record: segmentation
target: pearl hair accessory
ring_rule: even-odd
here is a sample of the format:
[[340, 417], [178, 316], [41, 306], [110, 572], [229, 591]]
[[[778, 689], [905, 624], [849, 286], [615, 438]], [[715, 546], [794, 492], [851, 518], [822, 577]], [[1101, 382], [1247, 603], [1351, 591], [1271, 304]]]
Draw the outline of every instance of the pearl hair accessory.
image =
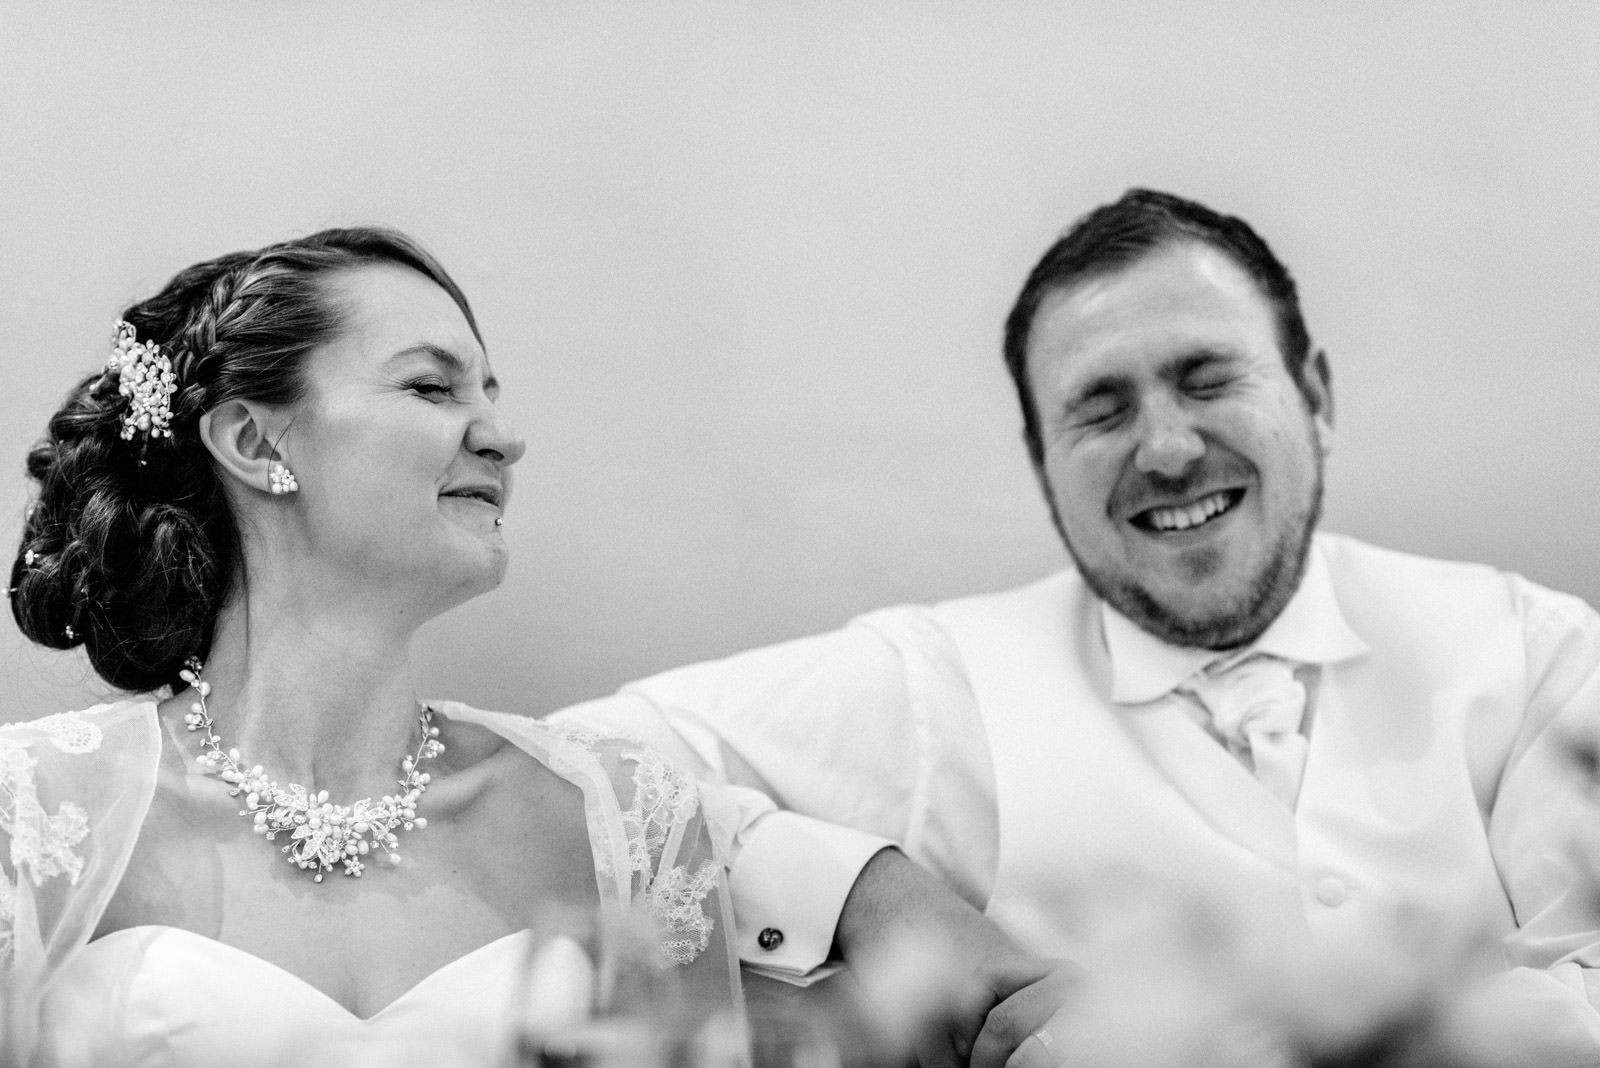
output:
[[269, 467], [269, 488], [271, 493], [275, 495], [284, 495], [296, 492], [299, 488], [298, 483], [292, 471], [279, 461], [272, 461]]
[[124, 320], [115, 322], [114, 347], [105, 367], [106, 373], [115, 373], [119, 381], [119, 394], [130, 399], [129, 408], [123, 416], [122, 440], [131, 440], [137, 432], [143, 431], [148, 438], [170, 437], [171, 398], [176, 389], [176, 379], [169, 356], [154, 342], [137, 342], [135, 328]]
[[290, 863], [314, 873], [313, 882], [322, 883], [324, 874], [340, 863], [346, 876], [362, 876], [365, 857], [376, 848], [385, 852], [391, 865], [400, 864], [396, 829], [425, 828], [427, 820], [416, 815], [416, 806], [432, 777], [419, 767], [445, 750], [430, 706], [421, 705], [418, 717], [422, 738], [415, 752], [401, 761], [400, 793], [340, 806], [329, 801], [326, 789], [313, 794], [298, 783], [282, 787], [266, 777], [260, 764], [245, 770], [237, 747], [224, 752], [205, 704], [211, 686], [201, 678], [202, 663], [191, 657], [179, 675], [193, 687], [198, 698], [184, 718], [188, 731], [204, 731], [203, 751], [197, 760], [203, 770], [229, 784], [230, 797], [244, 795], [245, 807], [238, 814], [253, 817], [254, 831], [271, 841], [283, 832], [291, 841], [280, 848]]

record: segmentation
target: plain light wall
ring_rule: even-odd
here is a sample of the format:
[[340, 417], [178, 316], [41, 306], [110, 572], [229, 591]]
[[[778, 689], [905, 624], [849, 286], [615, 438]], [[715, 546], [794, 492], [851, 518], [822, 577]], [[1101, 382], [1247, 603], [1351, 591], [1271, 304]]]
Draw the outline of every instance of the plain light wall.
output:
[[[416, 652], [421, 692], [538, 714], [660, 668], [831, 627], [873, 606], [1003, 588], [1063, 563], [1027, 465], [997, 339], [1023, 275], [1060, 228], [1132, 184], [1173, 189], [1252, 220], [1299, 277], [1311, 330], [1334, 364], [1339, 439], [1329, 474], [1327, 526], [1405, 550], [1493, 563], [1596, 600], [1600, 492], [1589, 472], [1599, 448], [1600, 4], [1585, 2], [880, 3], [576, 4], [473, 3], [75, 4], [9, 0], [0, 22], [0, 379], [7, 387], [0, 441], [0, 533], [13, 553], [27, 494], [21, 458], [72, 379], [104, 361], [112, 319], [190, 261], [339, 223], [384, 221], [411, 231], [439, 254], [473, 299], [513, 418], [530, 440], [507, 525], [515, 560], [502, 589], [427, 626]], [[78, 658], [28, 646], [8, 617], [0, 625], [0, 720], [82, 706], [106, 692]]]

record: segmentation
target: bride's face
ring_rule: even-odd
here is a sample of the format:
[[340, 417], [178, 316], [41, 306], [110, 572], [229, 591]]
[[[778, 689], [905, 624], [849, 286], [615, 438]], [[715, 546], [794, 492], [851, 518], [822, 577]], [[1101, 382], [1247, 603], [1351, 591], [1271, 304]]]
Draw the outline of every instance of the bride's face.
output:
[[305, 392], [279, 449], [299, 481], [300, 548], [346, 581], [372, 583], [387, 594], [410, 593], [424, 618], [495, 587], [503, 579], [508, 557], [500, 521], [510, 491], [510, 467], [525, 453], [525, 441], [507, 425], [496, 406], [498, 387], [482, 346], [459, 308], [446, 292], [424, 276], [403, 266], [386, 264], [345, 271], [329, 281], [330, 295], [343, 310], [341, 335], [308, 355]]

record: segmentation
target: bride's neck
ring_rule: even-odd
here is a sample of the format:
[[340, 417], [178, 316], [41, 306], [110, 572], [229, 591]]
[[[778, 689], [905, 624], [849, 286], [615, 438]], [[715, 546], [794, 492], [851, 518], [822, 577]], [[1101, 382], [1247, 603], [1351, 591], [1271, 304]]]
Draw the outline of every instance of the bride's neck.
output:
[[293, 782], [340, 796], [378, 794], [392, 790], [397, 764], [415, 737], [417, 704], [409, 667], [410, 633], [381, 629], [349, 615], [324, 614], [315, 616], [255, 613], [236, 605], [220, 614], [202, 676], [212, 689], [206, 704], [224, 748], [238, 747], [245, 767], [260, 763], [268, 776], [281, 783]]

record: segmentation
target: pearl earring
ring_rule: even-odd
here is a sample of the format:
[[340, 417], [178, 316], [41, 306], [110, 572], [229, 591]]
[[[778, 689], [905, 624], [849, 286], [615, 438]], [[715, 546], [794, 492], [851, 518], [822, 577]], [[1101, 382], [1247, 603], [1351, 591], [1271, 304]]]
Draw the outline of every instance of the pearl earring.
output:
[[284, 495], [293, 493], [298, 491], [298, 483], [293, 473], [282, 462], [274, 461], [269, 465], [269, 488], [271, 493], [275, 495]]

